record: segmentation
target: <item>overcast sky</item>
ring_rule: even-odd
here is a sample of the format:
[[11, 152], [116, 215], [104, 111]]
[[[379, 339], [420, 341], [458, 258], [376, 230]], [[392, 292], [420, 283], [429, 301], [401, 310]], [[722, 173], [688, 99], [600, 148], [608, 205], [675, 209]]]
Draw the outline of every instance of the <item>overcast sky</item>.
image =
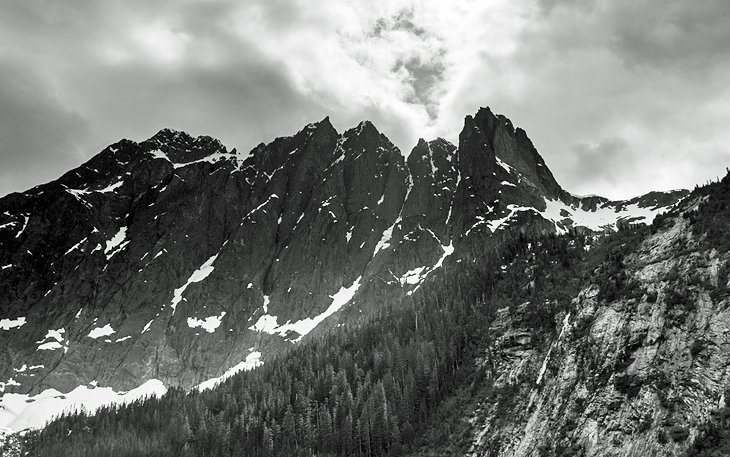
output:
[[730, 0], [605, 0], [387, 1], [375, 5], [361, 0], [331, 1], [245, 0], [178, 1], [0, 0], [0, 196], [52, 180], [121, 138], [143, 141], [165, 126], [218, 138], [229, 147], [247, 151], [278, 136], [289, 135], [327, 115], [340, 132], [368, 118], [407, 154], [419, 138], [442, 136], [456, 143], [465, 116], [486, 105], [525, 129], [560, 183], [570, 192], [624, 198], [650, 191], [689, 187], [724, 174], [730, 155]]

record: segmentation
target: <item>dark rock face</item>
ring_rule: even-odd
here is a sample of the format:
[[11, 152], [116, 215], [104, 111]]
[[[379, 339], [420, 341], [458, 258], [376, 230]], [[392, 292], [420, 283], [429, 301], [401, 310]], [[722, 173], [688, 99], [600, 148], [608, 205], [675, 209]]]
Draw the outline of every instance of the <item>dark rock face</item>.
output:
[[[538, 232], [563, 231], [575, 226], [598, 231], [621, 220], [646, 222], [647, 216], [674, 204], [686, 193], [653, 193], [627, 202], [612, 202], [600, 197], [578, 198], [561, 189], [523, 130], [514, 128], [509, 120], [483, 108], [474, 116], [468, 116], [457, 147], [444, 140], [420, 141], [407, 158], [368, 121], [339, 135], [327, 118], [291, 136], [258, 146], [247, 156], [228, 150], [215, 139], [165, 129], [143, 143], [122, 140], [56, 181], [0, 199], [0, 375], [4, 390], [35, 393], [50, 387], [65, 391], [92, 380], [124, 391], [155, 377], [168, 385], [190, 387], [224, 372], [257, 350], [265, 359], [307, 336], [377, 310], [379, 304], [414, 292], [429, 276], [505, 226], [517, 224]], [[42, 366], [31, 371], [17, 372], [22, 365]]]

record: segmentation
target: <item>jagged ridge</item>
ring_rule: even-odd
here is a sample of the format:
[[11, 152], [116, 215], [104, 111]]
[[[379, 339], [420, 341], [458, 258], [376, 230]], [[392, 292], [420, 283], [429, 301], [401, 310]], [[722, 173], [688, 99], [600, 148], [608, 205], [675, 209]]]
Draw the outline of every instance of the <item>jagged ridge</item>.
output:
[[[95, 380], [99, 385], [128, 390], [155, 378], [168, 385], [192, 387], [248, 360], [250, 367], [299, 341], [315, 328], [318, 332], [377, 311], [382, 303], [416, 292], [428, 277], [511, 224], [535, 233], [560, 232], [579, 225], [598, 230], [632, 218], [636, 208], [646, 208], [638, 222], [650, 222], [653, 215], [675, 203], [684, 193], [649, 195], [624, 203], [594, 197], [583, 199], [569, 195], [556, 182], [525, 133], [503, 117], [484, 109], [466, 119], [458, 148], [443, 139], [419, 142], [407, 158], [368, 121], [339, 135], [327, 118], [293, 135], [259, 145], [246, 157], [228, 150], [215, 139], [164, 129], [142, 144], [123, 139], [54, 182], [0, 199], [0, 279], [9, 292], [0, 298], [2, 354], [0, 374], [4, 391], [37, 393], [49, 387], [67, 391]], [[16, 371], [23, 365], [38, 367], [32, 373]]]

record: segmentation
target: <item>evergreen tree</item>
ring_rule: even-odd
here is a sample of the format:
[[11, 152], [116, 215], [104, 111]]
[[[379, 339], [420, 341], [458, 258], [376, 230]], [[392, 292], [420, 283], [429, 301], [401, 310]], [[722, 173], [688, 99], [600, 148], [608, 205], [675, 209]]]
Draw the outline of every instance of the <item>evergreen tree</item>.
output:
[[272, 431], [268, 426], [264, 425], [262, 433], [262, 446], [264, 453], [264, 455], [269, 456], [273, 455], [274, 451], [274, 439]]

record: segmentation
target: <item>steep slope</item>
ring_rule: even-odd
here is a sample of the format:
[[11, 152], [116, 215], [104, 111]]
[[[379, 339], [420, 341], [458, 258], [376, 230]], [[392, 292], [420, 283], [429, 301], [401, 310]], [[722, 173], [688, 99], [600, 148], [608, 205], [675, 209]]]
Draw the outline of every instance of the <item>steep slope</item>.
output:
[[[449, 262], [470, 261], [501, 238], [501, 233], [512, 226], [531, 234], [563, 233], [576, 227], [596, 231], [613, 228], [621, 221], [646, 222], [676, 203], [685, 193], [650, 194], [627, 202], [612, 202], [599, 197], [577, 198], [560, 188], [523, 130], [485, 108], [466, 118], [458, 148], [444, 140], [420, 141], [407, 158], [367, 120], [340, 135], [325, 118], [293, 135], [257, 146], [247, 157], [225, 148], [217, 140], [165, 129], [143, 143], [121, 140], [57, 181], [0, 199], [0, 280], [6, 293], [0, 295], [0, 391], [32, 396], [52, 388], [64, 393], [76, 388], [100, 386], [127, 391], [155, 379], [165, 386], [190, 387], [255, 366], [318, 332], [377, 314], [383, 307], [413, 294]], [[22, 409], [7, 410], [3, 425], [21, 424]]]
[[[626, 233], [601, 249], [602, 263], [585, 263], [589, 279], [575, 295], [569, 309], [555, 317], [557, 330], [542, 347], [532, 344], [529, 337], [515, 344], [515, 335], [535, 335], [535, 329], [525, 325], [504, 309], [489, 328], [495, 340], [486, 351], [485, 365], [493, 380], [487, 388], [492, 400], [477, 405], [471, 422], [475, 431], [471, 455], [486, 455], [498, 448], [500, 456], [557, 455], [626, 456], [649, 455], [683, 455], [690, 445], [702, 450], [727, 449], [730, 439], [717, 432], [725, 429], [722, 420], [728, 385], [728, 331], [730, 320], [727, 310], [729, 246], [726, 233], [719, 228], [728, 223], [727, 200], [730, 193], [730, 177], [696, 192], [675, 211], [655, 223], [651, 233], [644, 229]], [[714, 442], [705, 441], [706, 422], [715, 426]]]

